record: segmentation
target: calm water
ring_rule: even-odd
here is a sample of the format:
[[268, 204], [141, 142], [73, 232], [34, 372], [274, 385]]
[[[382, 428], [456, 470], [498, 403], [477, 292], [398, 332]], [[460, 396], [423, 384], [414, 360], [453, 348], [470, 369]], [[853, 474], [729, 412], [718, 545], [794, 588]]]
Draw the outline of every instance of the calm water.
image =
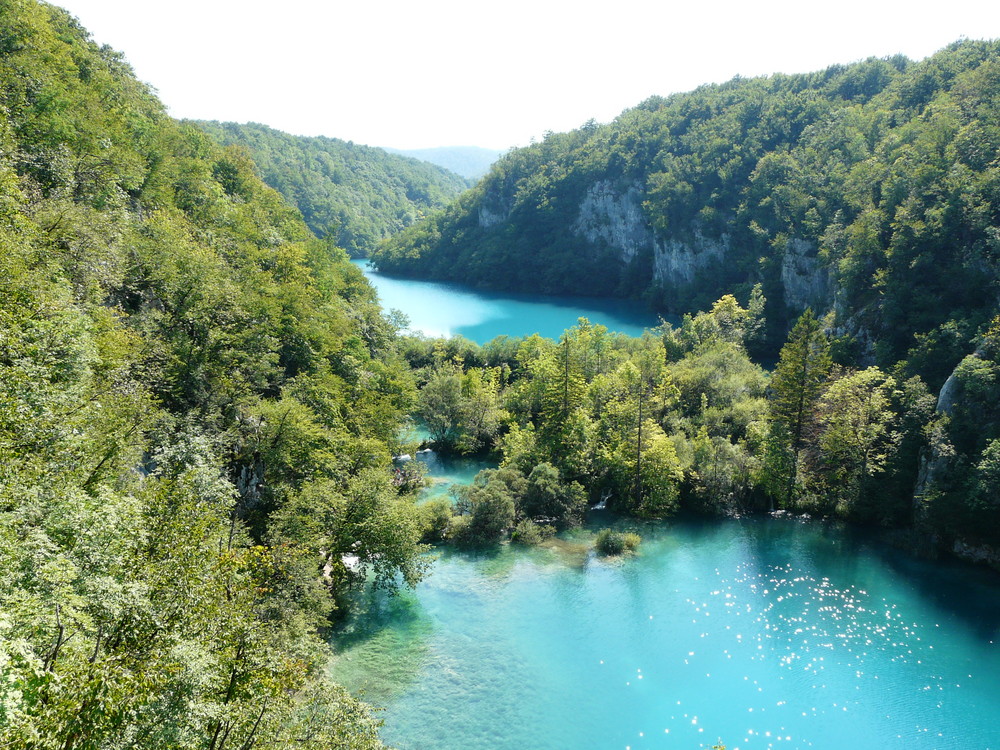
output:
[[496, 468], [497, 462], [475, 457], [439, 455], [436, 451], [430, 450], [417, 454], [414, 459], [424, 463], [427, 467], [428, 485], [419, 491], [418, 504], [439, 497], [450, 497], [450, 491], [453, 486], [470, 484], [477, 473], [481, 470], [489, 468]]
[[432, 336], [449, 336], [458, 334], [478, 343], [484, 343], [499, 335], [526, 336], [536, 333], [556, 339], [566, 329], [576, 324], [579, 317], [587, 317], [592, 323], [604, 325], [610, 330], [637, 336], [645, 329], [659, 324], [658, 318], [639, 304], [618, 300], [589, 298], [504, 295], [480, 291], [454, 284], [393, 278], [376, 272], [367, 267], [367, 260], [354, 260], [378, 292], [384, 310], [398, 309], [409, 317], [411, 329]]
[[[591, 532], [584, 530], [545, 549], [503, 548], [492, 555], [441, 552], [430, 577], [415, 590], [393, 597], [369, 595], [335, 644], [339, 653], [331, 667], [337, 679], [383, 708], [384, 739], [404, 750], [481, 750], [699, 748], [723, 741], [730, 748], [816, 748], [822, 750], [1000, 749], [1000, 580], [995, 574], [962, 566], [920, 562], [847, 531], [789, 520], [758, 519], [741, 521], [679, 522], [644, 527], [639, 556], [607, 561], [589, 553]], [[581, 316], [633, 335], [657, 321], [637, 307], [589, 300], [543, 300], [484, 294], [452, 285], [391, 279], [366, 270], [385, 306], [409, 314], [413, 328], [432, 335], [461, 334], [480, 343], [501, 334], [557, 336]], [[416, 457], [428, 463], [432, 484], [421, 493], [422, 502], [470, 480], [487, 462], [428, 454]]]
[[699, 748], [721, 740], [731, 748], [808, 748], [864, 750], [871, 748], [1000, 748], [1000, 588], [994, 575], [965, 567], [925, 564], [845, 532], [803, 522], [760, 519], [748, 521], [686, 522], [646, 527], [640, 556], [615, 562], [594, 558], [585, 551], [586, 531], [555, 549], [523, 550], [508, 547], [493, 555], [442, 554], [431, 576], [412, 593], [367, 600], [368, 609], [340, 639], [334, 675], [385, 709], [384, 739], [406, 750], [522, 750], [526, 748]]

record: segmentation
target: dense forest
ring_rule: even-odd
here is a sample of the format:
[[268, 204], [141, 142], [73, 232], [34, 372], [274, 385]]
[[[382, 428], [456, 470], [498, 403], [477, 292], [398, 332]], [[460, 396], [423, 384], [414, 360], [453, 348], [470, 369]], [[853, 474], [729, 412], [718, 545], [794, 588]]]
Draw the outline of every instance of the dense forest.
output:
[[949, 341], [946, 369], [994, 311], [996, 295], [1000, 112], [1000, 43], [965, 41], [918, 63], [902, 58], [874, 59], [809, 74], [735, 80], [664, 98], [652, 98], [605, 125], [592, 124], [507, 153], [479, 185], [442, 212], [396, 237], [375, 255], [380, 270], [520, 291], [645, 296], [658, 309], [681, 313], [705, 309], [725, 293], [745, 294], [759, 281], [769, 301], [768, 318], [775, 347], [803, 308], [837, 311], [836, 326], [860, 352], [887, 366], [905, 356], [915, 339]]
[[[71, 15], [38, 0], [9, 0], [0, 11], [0, 746], [48, 748], [379, 748], [378, 723], [367, 707], [327, 678], [329, 630], [362, 584], [394, 590], [426, 575], [428, 545], [533, 544], [580, 522], [597, 502], [624, 516], [662, 519], [685, 509], [716, 515], [783, 509], [910, 532], [907, 542], [968, 552], [1000, 546], [1000, 328], [996, 298], [1000, 65], [995, 44], [964, 42], [924, 62], [872, 61], [808, 76], [739, 81], [644, 104], [608, 126], [591, 126], [506, 155], [478, 187], [379, 252], [384, 266], [438, 274], [449, 263], [523, 289], [531, 273], [548, 289], [643, 294], [690, 309], [678, 325], [663, 324], [636, 339], [581, 321], [558, 339], [501, 337], [484, 345], [401, 334], [342, 247], [349, 203], [324, 202], [337, 176], [363, 187], [353, 199], [376, 204], [386, 182], [356, 175], [326, 149], [331, 139], [294, 139], [259, 126], [238, 126], [259, 144], [222, 144], [215, 136], [235, 128], [174, 121], [116, 51], [95, 45]], [[495, 455], [499, 463], [447, 502], [414, 503], [422, 478], [417, 462], [392, 467], [409, 417], [419, 418], [440, 450]], [[356, 250], [418, 217], [417, 208], [386, 198], [395, 220], [368, 218], [355, 229]], [[683, 285], [663, 271], [665, 247], [679, 263], [685, 241], [707, 249]], [[407, 199], [443, 200], [447, 185], [413, 175]], [[260, 177], [273, 167], [304, 192], [289, 203]], [[330, 211], [319, 239], [302, 219]], [[638, 538], [604, 538], [608, 550], [635, 548]], [[294, 183], [302, 159], [319, 165], [305, 182]]]
[[[743, 301], [767, 299], [759, 332], [741, 344], [758, 361], [779, 361], [770, 381], [741, 381], [739, 394], [766, 397], [769, 406], [754, 419], [700, 382], [680, 401], [682, 418], [696, 418], [701, 398], [706, 414], [717, 414], [706, 435], [724, 451], [747, 450], [761, 471], [736, 456], [724, 459], [745, 469], [741, 491], [750, 505], [831, 512], [892, 525], [924, 524], [929, 536], [949, 545], [961, 537], [994, 542], [1000, 539], [998, 451], [1000, 447], [1000, 353], [997, 348], [1000, 268], [1000, 43], [962, 41], [919, 63], [899, 57], [834, 67], [815, 74], [737, 80], [643, 103], [607, 125], [594, 124], [506, 154], [479, 185], [443, 211], [384, 244], [374, 258], [381, 270], [518, 290], [645, 296], [656, 307], [683, 312], [714, 309], [728, 293]], [[665, 412], [658, 419], [677, 444], [686, 478], [677, 491], [695, 499], [703, 476], [689, 445], [701, 425], [683, 426]], [[668, 369], [697, 361], [712, 348], [703, 341], [684, 352], [674, 341], [691, 341], [699, 315], [678, 329], [663, 328]], [[579, 379], [595, 430], [603, 407], [590, 374], [574, 373], [571, 354], [553, 355], [548, 370]], [[521, 403], [508, 413], [536, 439], [557, 426]], [[568, 448], [557, 443], [537, 454], [548, 463]], [[834, 436], [857, 441], [849, 462]], [[591, 475], [590, 487], [608, 489], [604, 470]], [[824, 412], [835, 407], [856, 413], [835, 418]], [[721, 371], [736, 365], [720, 356], [715, 366]], [[600, 453], [600, 441], [588, 443], [591, 459]], [[640, 487], [641, 471], [633, 467], [632, 488]], [[513, 437], [500, 439], [508, 457]], [[665, 386], [653, 377], [646, 389]]]
[[0, 3], [0, 661], [0, 746], [24, 748], [376, 748], [377, 724], [365, 707], [325, 677], [329, 651], [323, 633], [345, 593], [364, 577], [383, 587], [415, 582], [424, 568], [412, 503], [400, 497], [387, 468], [399, 427], [416, 394], [405, 365], [393, 352], [394, 330], [382, 316], [371, 289], [343, 252], [312, 236], [299, 214], [259, 179], [244, 149], [221, 147], [199, 127], [174, 121], [116, 52], [95, 45], [69, 14], [34, 0]]
[[428, 162], [333, 138], [295, 136], [258, 124], [196, 122], [198, 126], [207, 131], [224, 146], [241, 146], [247, 149], [264, 182], [282, 194], [288, 202], [300, 210], [307, 225], [317, 237], [327, 238], [354, 257], [366, 257], [382, 241], [444, 206], [470, 185], [459, 175]]
[[625, 517], [663, 519], [683, 511], [730, 516], [773, 511], [849, 521], [889, 532], [890, 538], [931, 556], [943, 550], [1000, 567], [1000, 317], [979, 337], [977, 350], [963, 359], [937, 398], [912, 364], [903, 360], [890, 369], [839, 363], [837, 344], [810, 309], [801, 315], [790, 332], [770, 373], [749, 356], [764, 335], [767, 300], [756, 285], [745, 306], [731, 295], [722, 296], [708, 311], [686, 316], [678, 327], [665, 323], [638, 338], [616, 334], [582, 319], [558, 339], [500, 337], [481, 346], [460, 338], [436, 340], [407, 336], [399, 344], [420, 385], [416, 411], [437, 447], [461, 453], [497, 452], [499, 469], [482, 471], [470, 487], [457, 489], [454, 504], [441, 500], [420, 507], [425, 542], [480, 546], [506, 541], [537, 543], [584, 520], [588, 509], [598, 503]]

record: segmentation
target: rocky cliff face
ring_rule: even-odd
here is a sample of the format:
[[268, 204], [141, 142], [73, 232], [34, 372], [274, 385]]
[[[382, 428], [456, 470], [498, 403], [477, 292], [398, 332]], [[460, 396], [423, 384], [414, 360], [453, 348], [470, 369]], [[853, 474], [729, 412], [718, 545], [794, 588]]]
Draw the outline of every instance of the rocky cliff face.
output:
[[[926, 521], [926, 497], [929, 490], [942, 472], [946, 470], [949, 461], [954, 453], [949, 446], [944, 449], [933, 443], [921, 457], [919, 470], [914, 492], [913, 508], [914, 516], [918, 523]], [[942, 387], [937, 400], [936, 411], [950, 417], [953, 413], [961, 396], [961, 383], [953, 371]]]
[[1000, 570], [1000, 550], [991, 545], [976, 543], [958, 539], [952, 544], [951, 553], [957, 557], [968, 562], [988, 566], [996, 570]]
[[588, 189], [578, 211], [576, 220], [572, 226], [574, 233], [594, 244], [608, 246], [618, 251], [623, 262], [629, 263], [642, 252], [651, 250], [654, 246], [654, 237], [642, 210], [643, 191], [640, 183], [633, 183], [623, 191], [615, 188], [610, 181], [598, 181]]
[[830, 270], [822, 264], [817, 255], [817, 248], [814, 242], [796, 238], [792, 238], [787, 241], [781, 267], [781, 280], [785, 295], [785, 303], [796, 310], [811, 307], [816, 311], [825, 310], [830, 304], [833, 297], [833, 281]]
[[[603, 179], [591, 185], [580, 204], [572, 229], [573, 233], [592, 244], [609, 247], [614, 250], [625, 266], [644, 253], [652, 257], [653, 283], [668, 288], [682, 288], [695, 282], [696, 274], [714, 264], [723, 263], [733, 249], [730, 234], [714, 237], [706, 236], [696, 224], [685, 234], [665, 238], [657, 237], [643, 210], [644, 190], [638, 181], [623, 188]], [[816, 243], [802, 239], [792, 238], [787, 241], [781, 265], [780, 277], [786, 303], [793, 308], [801, 310], [811, 306], [818, 312], [828, 309], [833, 301], [833, 280], [830, 271], [818, 257]], [[507, 216], [500, 206], [488, 206], [485, 201], [479, 212], [479, 226], [486, 227], [499, 223]]]
[[696, 272], [714, 261], [721, 260], [730, 249], [729, 236], [725, 235], [718, 239], [706, 238], [696, 226], [686, 239], [670, 238], [664, 240], [656, 237], [643, 210], [644, 193], [641, 184], [634, 183], [621, 190], [609, 181], [598, 181], [587, 190], [572, 228], [575, 234], [593, 244], [607, 246], [615, 251], [626, 266], [642, 253], [653, 257], [653, 282], [668, 287], [678, 287], [692, 283]]
[[487, 206], [485, 203], [479, 207], [478, 216], [478, 223], [480, 227], [486, 229], [499, 224], [506, 220], [510, 214], [501, 208]]
[[480, 228], [487, 229], [504, 222], [509, 218], [512, 210], [511, 199], [503, 194], [501, 189], [491, 189], [484, 194], [478, 208], [478, 224]]
[[705, 268], [713, 262], [722, 260], [731, 249], [729, 234], [723, 234], [720, 238], [715, 239], [704, 236], [696, 226], [687, 240], [673, 238], [656, 242], [654, 256], [654, 281], [666, 287], [676, 287], [688, 285], [693, 282], [697, 271]]
[[[935, 431], [936, 437], [924, 452], [914, 492], [914, 516], [918, 528], [932, 525], [929, 517], [935, 502], [939, 502], [943, 492], [967, 492], [962, 486], [969, 481], [977, 482], [978, 464], [985, 454], [982, 450], [990, 441], [981, 437], [995, 434], [999, 411], [995, 387], [997, 378], [995, 354], [984, 341], [976, 350], [961, 361], [944, 383], [937, 399], [936, 410], [942, 417]], [[981, 530], [990, 528], [988, 520], [982, 527], [975, 521], [963, 521], [936, 540], [946, 551], [962, 559], [1000, 569], [1000, 546], [992, 539], [981, 536]], [[962, 507], [981, 521], [989, 518], [983, 514], [982, 499], [975, 500], [975, 493], [969, 494]], [[979, 439], [969, 443], [973, 434]]]

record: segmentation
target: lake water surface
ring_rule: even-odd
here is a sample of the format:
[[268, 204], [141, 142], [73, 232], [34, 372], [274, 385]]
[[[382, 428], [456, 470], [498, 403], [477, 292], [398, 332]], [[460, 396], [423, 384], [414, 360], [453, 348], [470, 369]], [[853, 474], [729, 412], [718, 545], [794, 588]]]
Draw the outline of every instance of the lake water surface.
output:
[[[384, 710], [384, 739], [403, 750], [592, 750], [692, 749], [724, 742], [730, 750], [758, 748], [1000, 750], [1000, 579], [994, 573], [956, 564], [921, 562], [848, 530], [799, 521], [769, 519], [686, 521], [643, 526], [640, 554], [624, 559], [601, 559], [589, 552], [593, 529], [579, 531], [543, 549], [504, 547], [488, 555], [443, 551], [426, 581], [396, 597], [369, 594], [335, 644], [338, 653], [331, 667], [336, 679]], [[392, 279], [366, 270], [386, 308], [402, 309], [417, 329], [432, 335], [461, 334], [480, 343], [500, 334], [557, 336], [580, 316], [633, 335], [658, 321], [629, 304], [491, 296], [448, 284]], [[487, 462], [425, 454], [415, 457], [428, 463], [432, 484], [420, 495], [423, 501], [469, 481]], [[613, 520], [593, 513], [594, 529]]]
[[579, 297], [557, 297], [490, 293], [455, 284], [390, 277], [370, 269], [363, 258], [351, 261], [360, 268], [378, 292], [384, 310], [398, 309], [409, 317], [411, 329], [432, 336], [461, 335], [478, 343], [484, 343], [500, 335], [519, 337], [536, 333], [556, 339], [566, 329], [576, 324], [579, 317], [587, 317], [592, 323], [604, 325], [610, 330], [637, 336], [646, 328], [658, 325], [659, 319], [639, 303], [610, 299]]
[[443, 553], [425, 583], [394, 598], [375, 596], [337, 643], [341, 650], [332, 667], [336, 678], [384, 710], [384, 738], [404, 750], [466, 750], [699, 748], [721, 741], [733, 748], [817, 748], [839, 750], [902, 748], [1000, 749], [1000, 588], [994, 575], [973, 568], [920, 562], [843, 530], [798, 521], [759, 519], [676, 523], [645, 526], [639, 556], [609, 561], [588, 554], [586, 530], [550, 549], [504, 548], [492, 554]]

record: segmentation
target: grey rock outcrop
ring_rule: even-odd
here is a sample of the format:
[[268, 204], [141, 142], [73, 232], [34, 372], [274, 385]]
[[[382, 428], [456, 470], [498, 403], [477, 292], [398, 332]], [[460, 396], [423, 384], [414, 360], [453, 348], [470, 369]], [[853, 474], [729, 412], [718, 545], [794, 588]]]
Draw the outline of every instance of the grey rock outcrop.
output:
[[986, 565], [1000, 571], [1000, 550], [990, 545], [970, 542], [962, 539], [955, 539], [950, 552], [959, 558], [977, 564]]
[[[666, 238], [657, 237], [644, 212], [643, 205], [645, 195], [642, 184], [636, 181], [623, 187], [606, 180], [599, 180], [588, 188], [580, 204], [572, 229], [573, 233], [592, 244], [612, 248], [626, 266], [642, 253], [651, 253], [653, 261], [653, 283], [670, 288], [680, 288], [694, 283], [697, 273], [715, 264], [723, 263], [733, 249], [729, 233], [714, 237], [706, 235], [698, 224], [694, 224], [685, 231]], [[816, 242], [792, 237], [786, 243], [781, 268], [781, 279], [787, 305], [803, 311], [808, 306], [819, 312], [829, 309], [834, 297], [834, 286], [831, 270], [818, 258]], [[479, 221], [481, 226], [492, 226], [506, 218], [501, 210], [487, 208], [485, 204], [480, 207]]]
[[656, 243], [654, 255], [654, 281], [666, 286], [678, 286], [693, 283], [697, 271], [706, 267], [713, 262], [721, 261], [730, 249], [729, 235], [724, 234], [717, 239], [704, 236], [696, 226], [687, 240], [672, 238]]
[[597, 181], [587, 190], [572, 228], [575, 234], [593, 244], [603, 245], [613, 249], [624, 264], [628, 264], [642, 253], [651, 253], [653, 260], [653, 281], [664, 286], [677, 287], [693, 283], [697, 271], [723, 259], [730, 248], [730, 236], [724, 235], [718, 239], [705, 236], [696, 225], [683, 237], [657, 238], [643, 210], [644, 191], [640, 183], [633, 183], [622, 189], [607, 181]]
[[[953, 455], [953, 450], [948, 446], [939, 446], [935, 444], [931, 446], [921, 458], [917, 481], [914, 491], [914, 503], [915, 517], [919, 520], [923, 515], [923, 501], [929, 489], [932, 488], [939, 474], [944, 471]], [[957, 374], [960, 364], [948, 377], [940, 390], [935, 411], [950, 417], [963, 397], [963, 390], [961, 382]], [[967, 357], [982, 357], [982, 352], [978, 350]]]
[[792, 238], [787, 241], [781, 267], [781, 278], [786, 304], [795, 309], [804, 309], [810, 307], [817, 311], [827, 309], [833, 297], [833, 282], [830, 272], [817, 256], [817, 249], [814, 242], [797, 238]]
[[480, 227], [486, 229], [501, 223], [508, 218], [509, 212], [489, 207], [484, 204], [479, 207], [478, 216], [478, 223]]
[[641, 252], [651, 250], [654, 245], [654, 237], [644, 215], [642, 207], [643, 191], [638, 183], [633, 184], [623, 191], [617, 190], [610, 181], [598, 181], [590, 187], [580, 205], [576, 220], [572, 227], [574, 233], [594, 244], [603, 244], [617, 250], [623, 262], [629, 263]]

